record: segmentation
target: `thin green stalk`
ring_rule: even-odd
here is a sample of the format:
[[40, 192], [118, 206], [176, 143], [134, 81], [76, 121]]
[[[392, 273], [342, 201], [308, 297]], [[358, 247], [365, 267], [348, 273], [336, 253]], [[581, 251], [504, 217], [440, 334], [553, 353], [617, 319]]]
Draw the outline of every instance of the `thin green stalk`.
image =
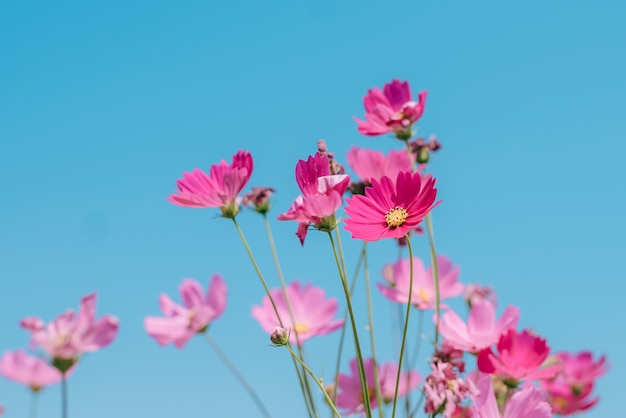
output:
[[[295, 318], [288, 293], [286, 284], [280, 263], [269, 221], [265, 213], [263, 217], [266, 231], [272, 254], [273, 259], [282, 290], [286, 303], [291, 321], [294, 325], [293, 330], [296, 340], [296, 344], [299, 356], [304, 362], [304, 349], [300, 342], [299, 334], [295, 326]], [[303, 371], [298, 373], [298, 375], [305, 399], [311, 404], [315, 416], [317, 416], [315, 402], [309, 382]]]
[[333, 237], [330, 231], [328, 233], [340, 277], [346, 300], [353, 332], [357, 360], [362, 393], [362, 397], [367, 418], [371, 418], [372, 416], [369, 393], [366, 380], [361, 350], [358, 335], [358, 330], [356, 324], [349, 290], [347, 280], [344, 275], [342, 270], [341, 265]]
[[[235, 218], [231, 218], [242, 241], [255, 270], [272, 305], [274, 311], [279, 322], [280, 326], [284, 328], [284, 325], [278, 311], [270, 290], [266, 282], [254, 257], [247, 241], [238, 223]], [[305, 389], [303, 383], [305, 378], [301, 374], [296, 362], [294, 360], [294, 366], [300, 380], [301, 386], [304, 394]], [[314, 405], [312, 405], [313, 415], [317, 417], [317, 413], [315, 412]], [[307, 410], [308, 408], [308, 403], [305, 396], [305, 402], [307, 402]], [[311, 415], [311, 411], [309, 411], [310, 416]]]
[[67, 378], [66, 373], [62, 373], [61, 385], [62, 399], [62, 418], [67, 418], [68, 416], [68, 399]]
[[205, 332], [204, 334], [208, 342], [221, 360], [228, 368], [243, 387], [244, 389], [252, 399], [263, 416], [267, 418], [270, 418], [271, 416], [254, 390], [230, 360], [226, 356], [216, 343], [211, 337], [209, 333]]
[[413, 252], [409, 234], [406, 235], [409, 257], [409, 264], [410, 276], [406, 314], [402, 339], [398, 364], [398, 370], [396, 379], [396, 383], [393, 402], [392, 418], [394, 418], [396, 410], [399, 386], [402, 370], [402, 363], [404, 355], [406, 339], [407, 334], [410, 314], [412, 307], [413, 277]]
[[[420, 350], [422, 337], [424, 317], [424, 310], [420, 309], [418, 313], [417, 339], [413, 354], [409, 363], [409, 368], [416, 368]], [[406, 397], [406, 407], [407, 417], [409, 416], [411, 400], [410, 393], [410, 390]]]
[[29, 411], [29, 418], [36, 418], [37, 412], [37, 408], [38, 394], [37, 392], [33, 392], [32, 394], [30, 406]]
[[369, 273], [367, 260], [366, 245], [364, 241], [364, 250], [365, 254], [363, 263], [364, 265], [364, 274], [366, 294], [370, 337], [370, 341], [372, 354], [373, 372], [375, 383], [377, 407], [378, 413], [380, 418], [384, 418], [383, 403], [382, 393], [380, 384], [378, 364], [376, 355], [375, 336], [373, 314], [373, 309], [371, 293]]
[[430, 213], [426, 215], [425, 220], [429, 239], [431, 260], [433, 276], [433, 284], [435, 291], [435, 316], [436, 320], [435, 329], [435, 335], [434, 346], [437, 347], [439, 338], [440, 305], [440, 293], [439, 272], [433, 232], [432, 221]]
[[333, 401], [328, 394], [322, 385], [320, 381], [304, 362], [300, 359], [289, 345], [285, 345], [291, 354], [294, 359], [300, 363], [303, 368], [312, 378], [316, 383], [324, 395], [327, 402], [333, 411], [335, 416], [342, 418], [336, 407]]

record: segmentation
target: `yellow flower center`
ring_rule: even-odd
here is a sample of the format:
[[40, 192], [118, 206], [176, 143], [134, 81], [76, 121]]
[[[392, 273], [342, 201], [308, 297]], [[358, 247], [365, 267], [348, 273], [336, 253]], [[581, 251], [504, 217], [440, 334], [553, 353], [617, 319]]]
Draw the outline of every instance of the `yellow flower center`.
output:
[[428, 303], [430, 300], [430, 296], [428, 292], [424, 288], [420, 288], [420, 289], [418, 292], [418, 296], [424, 303]]
[[388, 228], [395, 228], [400, 226], [404, 224], [408, 216], [408, 212], [402, 207], [396, 206], [395, 208], [391, 209], [386, 213], [385, 218]]
[[309, 328], [309, 327], [306, 323], [300, 322], [296, 322], [294, 325], [294, 331], [298, 334], [302, 334], [308, 332]]
[[556, 397], [552, 399], [552, 401], [553, 403], [560, 408], [563, 409], [567, 407], [568, 403], [566, 399], [562, 397]]

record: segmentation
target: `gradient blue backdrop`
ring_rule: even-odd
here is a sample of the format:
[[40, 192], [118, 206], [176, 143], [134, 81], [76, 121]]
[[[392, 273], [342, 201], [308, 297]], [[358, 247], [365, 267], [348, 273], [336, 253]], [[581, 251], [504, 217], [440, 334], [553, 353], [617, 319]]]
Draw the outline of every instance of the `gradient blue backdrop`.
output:
[[[409, 80], [415, 90], [429, 89], [427, 110], [419, 126], [423, 134], [437, 133], [444, 146], [433, 165], [443, 203], [434, 213], [438, 249], [460, 264], [462, 281], [490, 283], [497, 289], [502, 307], [514, 303], [522, 310], [521, 327], [532, 327], [557, 350], [591, 350], [608, 355], [612, 368], [596, 387], [603, 400], [587, 417], [623, 417], [623, 377], [626, 371], [624, 317], [625, 149], [625, 2], [567, 0], [511, 2], [491, 1], [216, 1], [58, 2], [4, 0], [0, 4], [0, 181], [4, 189], [0, 210], [0, 350], [25, 347], [29, 336], [17, 326], [22, 316], [37, 315], [48, 321], [93, 290], [99, 291], [99, 313], [113, 313], [122, 320], [119, 335], [113, 346], [85, 358], [69, 383], [72, 418], [256, 417], [260, 414], [203, 339], [195, 339], [183, 350], [160, 348], [143, 332], [143, 317], [159, 314], [157, 299], [162, 290], [178, 298], [177, 285], [184, 276], [207, 282], [212, 273], [221, 272], [229, 285], [229, 308], [210, 331], [266, 401], [275, 418], [305, 416], [286, 351], [269, 347], [266, 336], [250, 316], [250, 308], [264, 294], [231, 224], [212, 210], [181, 209], [164, 201], [183, 171], [207, 167], [244, 147], [253, 153], [256, 165], [251, 184], [276, 187], [275, 214], [286, 209], [298, 191], [292, 174], [296, 161], [314, 152], [316, 139], [323, 138], [342, 161], [351, 144], [386, 150], [401, 145], [388, 137], [361, 138], [351, 117], [363, 115], [362, 98], [367, 89], [397, 78]], [[343, 298], [327, 241], [322, 234], [311, 233], [304, 249], [296, 242], [294, 223], [273, 223], [286, 275], [324, 286], [330, 295]], [[382, 360], [395, 358], [398, 334], [389, 323], [396, 309], [376, 293], [376, 331]], [[271, 282], [276, 285], [259, 216], [245, 212], [239, 219]], [[308, 352], [313, 369], [331, 379], [338, 335], [312, 340]], [[1, 379], [0, 400], [12, 418], [26, 415], [29, 396], [25, 388]], [[378, 282], [380, 268], [397, 255], [392, 242], [371, 244], [372, 278]], [[39, 418], [59, 417], [59, 386], [42, 392]], [[414, 242], [419, 255], [426, 255], [426, 241]], [[350, 244], [349, 266], [354, 264], [358, 247]], [[356, 296], [362, 310], [363, 289]]]

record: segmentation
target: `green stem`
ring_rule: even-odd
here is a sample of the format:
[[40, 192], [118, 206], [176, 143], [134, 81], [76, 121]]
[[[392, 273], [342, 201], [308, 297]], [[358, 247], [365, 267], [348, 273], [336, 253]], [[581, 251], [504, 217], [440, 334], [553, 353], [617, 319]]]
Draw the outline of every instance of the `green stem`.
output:
[[404, 327], [400, 351], [400, 355], [398, 365], [398, 370], [396, 379], [396, 383], [393, 402], [392, 418], [396, 417], [395, 416], [399, 386], [402, 370], [402, 363], [404, 355], [406, 339], [407, 334], [410, 314], [412, 307], [413, 277], [413, 252], [409, 234], [406, 235], [409, 257], [409, 264], [410, 276], [406, 316], [404, 322]]
[[[419, 309], [418, 316], [417, 335], [418, 337], [416, 343], [413, 354], [409, 363], [409, 368], [416, 368], [420, 349], [421, 345], [422, 336], [424, 321], [424, 310]], [[409, 417], [410, 407], [411, 401], [410, 390], [406, 397], [406, 407], [407, 417]]]
[[66, 373], [62, 373], [61, 385], [62, 399], [62, 418], [67, 418], [68, 416], [68, 399], [67, 378]]
[[368, 316], [370, 336], [370, 341], [372, 354], [373, 372], [375, 383], [377, 407], [379, 416], [380, 418], [384, 418], [382, 393], [379, 376], [378, 364], [376, 354], [374, 325], [373, 314], [373, 309], [371, 293], [369, 273], [367, 260], [366, 245], [366, 241], [363, 242], [365, 255], [363, 263], [364, 265], [364, 274], [368, 312]]
[[347, 280], [344, 275], [343, 272], [333, 237], [330, 231], [328, 233], [338, 269], [345, 296], [350, 319], [353, 331], [357, 361], [358, 365], [363, 401], [367, 418], [371, 418], [372, 416], [370, 400], [365, 373], [360, 345], [358, 335], [358, 331], [355, 320], [350, 293], [348, 286]]
[[437, 347], [439, 338], [440, 305], [440, 293], [439, 272], [433, 232], [432, 221], [430, 213], [426, 215], [425, 220], [429, 239], [431, 260], [433, 276], [433, 285], [435, 292], [435, 322], [436, 320], [435, 329], [435, 335], [434, 346]]
[[304, 370], [310, 375], [322, 392], [327, 402], [333, 411], [335, 416], [342, 418], [336, 407], [332, 399], [331, 399], [320, 381], [304, 362], [297, 356], [293, 350], [289, 345], [285, 345], [295, 360], [300, 363]]
[[218, 356], [221, 360], [228, 368], [243, 387], [244, 389], [252, 399], [263, 416], [267, 418], [271, 418], [269, 413], [263, 404], [261, 400], [253, 389], [243, 376], [234, 365], [226, 356], [216, 343], [211, 337], [207, 331], [204, 334], [207, 340]]
[[36, 418], [37, 412], [37, 408], [38, 394], [37, 392], [33, 392], [32, 394], [30, 406], [29, 417], [32, 418]]

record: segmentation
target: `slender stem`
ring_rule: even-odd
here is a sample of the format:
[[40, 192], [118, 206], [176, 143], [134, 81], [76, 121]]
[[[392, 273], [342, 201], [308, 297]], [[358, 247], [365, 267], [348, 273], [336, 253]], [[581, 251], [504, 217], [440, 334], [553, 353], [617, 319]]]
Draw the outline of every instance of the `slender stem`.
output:
[[[409, 362], [409, 368], [417, 368], [417, 362], [419, 357], [419, 353], [421, 345], [422, 336], [424, 321], [424, 310], [420, 309], [418, 312], [417, 339], [411, 359]], [[411, 402], [410, 391], [406, 395], [406, 407], [407, 417], [409, 417], [410, 407]]]
[[67, 418], [68, 416], [68, 399], [67, 378], [66, 373], [62, 373], [61, 385], [62, 399], [62, 418]]
[[33, 392], [32, 394], [29, 413], [29, 418], [36, 418], [37, 412], [37, 410], [38, 392]]
[[208, 342], [221, 360], [228, 368], [243, 387], [252, 399], [258, 408], [261, 413], [264, 417], [269, 418], [270, 414], [269, 413], [258, 396], [254, 390], [230, 360], [226, 356], [216, 343], [212, 338], [208, 332], [204, 332], [205, 337]]
[[[241, 229], [235, 218], [232, 218], [233, 222], [245, 248], [256, 272], [272, 305], [274, 311], [279, 322], [280, 326], [284, 328], [284, 325], [281, 318], [274, 300], [272, 296], [271, 292], [264, 278], [256, 261]], [[301, 374], [296, 362], [294, 360], [294, 366], [298, 375], [303, 393], [305, 391], [303, 382], [305, 378]], [[308, 402], [305, 395], [305, 402], [307, 402], [307, 410], [308, 408]], [[314, 415], [317, 416], [316, 412]], [[314, 411], [314, 405], [313, 408]]]
[[433, 276], [433, 285], [435, 292], [435, 316], [436, 320], [435, 329], [435, 335], [434, 346], [437, 347], [439, 338], [440, 305], [440, 292], [439, 273], [436, 250], [435, 247], [431, 215], [430, 213], [426, 215], [425, 220], [429, 239], [431, 260]]
[[367, 384], [360, 345], [358, 335], [358, 331], [354, 315], [350, 293], [348, 286], [347, 280], [344, 275], [343, 272], [335, 244], [331, 232], [328, 233], [340, 276], [341, 281], [345, 296], [348, 310], [353, 332], [355, 347], [362, 393], [362, 397], [367, 418], [371, 418], [372, 414], [368, 387]]
[[285, 345], [295, 360], [300, 363], [304, 370], [310, 375], [322, 392], [327, 402], [333, 411], [335, 416], [342, 418], [336, 407], [333, 401], [328, 394], [322, 385], [320, 381], [304, 362], [300, 359], [289, 345]]
[[396, 417], [395, 416], [399, 386], [402, 370], [402, 364], [405, 348], [406, 338], [408, 331], [409, 318], [412, 307], [413, 279], [413, 253], [409, 233], [406, 237], [409, 256], [409, 265], [410, 275], [407, 306], [402, 339], [398, 364], [398, 370], [396, 379], [396, 383], [393, 402], [392, 418]]
[[369, 273], [367, 260], [366, 243], [363, 242], [365, 255], [363, 263], [364, 265], [364, 274], [366, 295], [368, 310], [368, 316], [370, 336], [370, 341], [372, 354], [373, 372], [375, 383], [377, 407], [379, 417], [384, 418], [383, 401], [379, 376], [379, 372], [376, 354], [375, 337], [373, 314], [373, 309], [371, 293]]

